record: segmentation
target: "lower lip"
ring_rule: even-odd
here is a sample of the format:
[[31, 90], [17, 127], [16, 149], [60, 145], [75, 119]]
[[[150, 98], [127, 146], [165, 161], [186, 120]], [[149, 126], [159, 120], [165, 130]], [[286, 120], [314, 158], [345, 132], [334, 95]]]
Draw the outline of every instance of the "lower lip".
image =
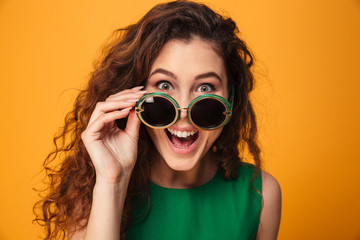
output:
[[189, 146], [185, 148], [179, 148], [174, 145], [171, 141], [167, 135], [166, 130], [164, 131], [165, 137], [166, 139], [170, 148], [173, 152], [177, 154], [184, 155], [188, 154], [195, 150], [199, 141], [200, 136], [200, 132], [198, 132], [199, 135], [195, 142], [194, 142]]

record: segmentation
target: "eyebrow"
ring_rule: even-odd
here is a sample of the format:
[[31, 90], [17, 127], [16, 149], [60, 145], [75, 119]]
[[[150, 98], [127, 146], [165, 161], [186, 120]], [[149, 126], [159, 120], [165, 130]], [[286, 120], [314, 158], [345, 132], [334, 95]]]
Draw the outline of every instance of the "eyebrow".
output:
[[209, 72], [207, 73], [201, 74], [195, 77], [195, 80], [197, 80], [205, 78], [213, 77], [217, 78], [221, 83], [222, 81], [222, 80], [219, 75], [214, 72]]
[[[177, 76], [173, 73], [164, 69], [160, 68], [156, 68], [149, 76], [149, 78], [153, 75], [157, 73], [161, 73], [170, 77], [176, 80], [177, 78]], [[196, 80], [202, 79], [205, 78], [213, 77], [217, 78], [221, 83], [222, 81], [222, 80], [219, 75], [214, 72], [208, 72], [196, 76], [195, 79]]]
[[154, 70], [149, 76], [149, 78], [153, 75], [157, 73], [161, 73], [170, 77], [174, 79], [177, 79], [176, 75], [171, 72], [161, 68], [158, 68]]

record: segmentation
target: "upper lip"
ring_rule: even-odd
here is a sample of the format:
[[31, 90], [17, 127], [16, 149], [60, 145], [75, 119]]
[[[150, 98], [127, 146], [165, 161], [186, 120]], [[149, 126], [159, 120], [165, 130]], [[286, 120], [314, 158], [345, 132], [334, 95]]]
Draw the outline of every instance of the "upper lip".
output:
[[176, 127], [178, 128], [167, 128], [168, 130], [175, 131], [175, 130], [178, 131], [184, 131], [189, 132], [193, 131], [197, 132], [199, 130], [195, 128], [180, 128]]
[[179, 137], [187, 137], [191, 135], [193, 135], [199, 131], [196, 129], [186, 130], [172, 129], [168, 128], [167, 130], [173, 135], [175, 135]]

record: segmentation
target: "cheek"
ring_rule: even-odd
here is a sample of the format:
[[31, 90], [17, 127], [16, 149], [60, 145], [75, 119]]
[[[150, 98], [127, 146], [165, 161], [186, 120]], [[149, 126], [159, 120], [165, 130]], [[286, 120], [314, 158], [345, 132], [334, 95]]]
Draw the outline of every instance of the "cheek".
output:
[[164, 130], [158, 130], [148, 127], [146, 127], [146, 129], [149, 135], [155, 146], [156, 146], [162, 141], [161, 138], [162, 135], [161, 135]]
[[211, 147], [213, 144], [217, 139], [220, 135], [222, 131], [222, 128], [220, 129], [209, 131], [207, 133], [208, 136], [206, 137], [208, 138], [207, 143], [207, 147]]

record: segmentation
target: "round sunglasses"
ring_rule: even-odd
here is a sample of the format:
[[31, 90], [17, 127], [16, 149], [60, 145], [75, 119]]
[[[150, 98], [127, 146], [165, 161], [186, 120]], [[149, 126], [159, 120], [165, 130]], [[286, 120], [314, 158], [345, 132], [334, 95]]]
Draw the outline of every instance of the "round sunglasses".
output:
[[212, 94], [206, 94], [199, 96], [192, 100], [187, 108], [181, 108], [174, 98], [164, 93], [153, 93], [147, 94], [140, 98], [136, 104], [135, 109], [138, 118], [146, 125], [153, 128], [160, 129], [167, 128], [176, 123], [180, 116], [182, 110], [186, 110], [189, 121], [193, 126], [203, 130], [213, 130], [222, 127], [227, 124], [231, 117], [234, 93], [234, 86], [233, 84], [231, 93], [230, 102], [220, 96]]

